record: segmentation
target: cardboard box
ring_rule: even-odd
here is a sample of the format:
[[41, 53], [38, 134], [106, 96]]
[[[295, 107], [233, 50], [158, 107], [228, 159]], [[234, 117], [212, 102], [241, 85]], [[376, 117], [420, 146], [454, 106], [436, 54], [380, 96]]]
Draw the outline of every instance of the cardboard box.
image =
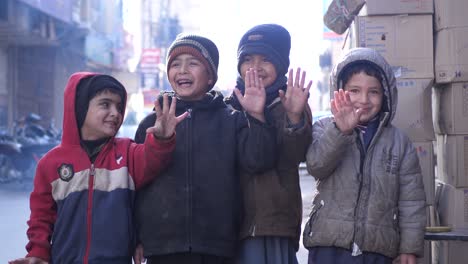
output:
[[398, 95], [398, 100], [397, 111], [392, 123], [394, 125], [404, 131], [409, 136], [412, 141], [431, 141], [435, 140], [435, 136], [432, 115], [432, 89], [433, 79], [397, 79]]
[[468, 1], [464, 0], [434, 0], [434, 17], [435, 31], [439, 31], [443, 29], [451, 28], [456, 27], [464, 27], [468, 26], [467, 11], [468, 13]]
[[435, 52], [435, 75], [437, 83], [444, 83], [468, 81], [468, 27], [458, 27], [454, 28], [450, 28], [441, 30], [434, 34]]
[[387, 60], [393, 68], [397, 78], [426, 78], [430, 79], [434, 78], [433, 37], [432, 15], [396, 15], [394, 16], [360, 16], [356, 17], [354, 25], [355, 29], [355, 42], [353, 46], [373, 48], [381, 53]]
[[437, 209], [439, 214], [440, 222], [440, 226], [451, 226], [453, 229], [468, 228], [468, 188], [457, 188], [449, 184], [443, 184], [441, 190], [439, 199], [437, 202]]
[[437, 93], [436, 93], [439, 106], [439, 111], [435, 118], [438, 125], [436, 125], [436, 132], [441, 134], [458, 135], [463, 135], [468, 134], [468, 82], [462, 82], [460, 83], [452, 83], [436, 88]]
[[427, 142], [413, 142], [417, 152], [422, 172], [424, 187], [426, 195], [426, 200], [428, 205], [434, 205], [435, 181], [435, 175], [434, 156], [433, 141]]
[[468, 187], [468, 135], [442, 135], [437, 137], [437, 147], [436, 151], [437, 155], [437, 177], [443, 182], [458, 188], [464, 188]]
[[434, 249], [438, 252], [434, 252], [436, 256], [436, 260], [432, 263], [445, 264], [466, 264], [468, 261], [468, 241], [436, 241], [437, 245]]
[[360, 13], [360, 15], [378, 15], [401, 14], [434, 14], [433, 0], [391, 0], [393, 1], [385, 0], [367, 0], [366, 3]]
[[440, 224], [442, 226], [449, 226], [455, 229], [459, 229], [468, 228], [468, 188], [457, 188], [449, 184], [443, 184], [441, 190], [439, 199], [437, 202], [437, 210], [439, 214]]

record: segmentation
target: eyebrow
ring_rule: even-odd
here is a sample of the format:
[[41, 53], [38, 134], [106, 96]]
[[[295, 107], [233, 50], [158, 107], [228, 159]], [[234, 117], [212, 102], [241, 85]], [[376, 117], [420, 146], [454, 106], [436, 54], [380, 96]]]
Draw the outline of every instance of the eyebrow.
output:
[[104, 97], [106, 98], [102, 98], [97, 101], [100, 102], [108, 102], [117, 103], [121, 103], [121, 100], [114, 100], [110, 98]]

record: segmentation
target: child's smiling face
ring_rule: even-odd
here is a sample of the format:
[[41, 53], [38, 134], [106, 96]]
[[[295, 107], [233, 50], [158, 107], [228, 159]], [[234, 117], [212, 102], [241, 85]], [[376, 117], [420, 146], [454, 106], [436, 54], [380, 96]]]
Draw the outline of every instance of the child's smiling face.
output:
[[98, 94], [90, 100], [88, 109], [85, 120], [81, 129], [81, 135], [83, 140], [95, 140], [114, 136], [120, 127], [123, 117], [123, 106], [120, 95], [111, 91], [110, 89], [105, 89], [104, 91]]
[[361, 109], [362, 113], [359, 121], [361, 124], [369, 122], [371, 120], [379, 113], [382, 106], [383, 96], [383, 89], [381, 84], [379, 80], [372, 76], [367, 75], [365, 72], [362, 71], [351, 76], [351, 77], [345, 85], [344, 90], [349, 92], [351, 101], [356, 109]]
[[257, 54], [252, 55], [247, 55], [243, 57], [242, 62], [240, 66], [241, 77], [245, 82], [245, 77], [247, 70], [251, 69], [257, 70], [259, 78], [261, 78], [266, 89], [273, 84], [277, 77], [277, 73], [274, 64], [265, 57], [265, 56]]
[[168, 79], [173, 89], [179, 98], [186, 101], [194, 101], [202, 99], [205, 95], [213, 81], [208, 70], [202, 62], [196, 57], [192, 55], [183, 53], [177, 56], [171, 63], [168, 70]]

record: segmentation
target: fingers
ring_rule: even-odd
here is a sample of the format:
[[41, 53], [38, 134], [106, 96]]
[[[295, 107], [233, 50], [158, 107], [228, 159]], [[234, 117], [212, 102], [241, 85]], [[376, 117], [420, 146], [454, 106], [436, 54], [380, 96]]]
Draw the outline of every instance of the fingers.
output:
[[185, 111], [187, 112], [185, 112], [182, 114], [176, 117], [176, 124], [179, 124], [181, 122], [188, 116], [189, 112]]
[[300, 82], [301, 83], [300, 77], [301, 73], [301, 69], [299, 67], [296, 72], [295, 80], [294, 84], [299, 88], [303, 88], [303, 82], [301, 86]]
[[334, 100], [333, 98], [334, 104], [335, 105], [337, 112], [341, 107], [341, 102], [342, 104], [341, 95], [339, 91], [334, 91]]
[[293, 78], [293, 69], [290, 69], [289, 72], [288, 76], [287, 85], [289, 87], [294, 87]]
[[252, 73], [251, 69], [248, 69], [246, 72], [245, 78], [244, 82], [245, 80], [245, 87], [248, 88], [246, 87], [251, 87], [253, 84], [253, 80]]
[[168, 112], [169, 107], [168, 96], [169, 95], [165, 94], [163, 96], [163, 108], [162, 110], [163, 114]]
[[156, 114], [157, 117], [160, 117], [162, 113], [162, 112], [159, 101], [156, 99], [154, 102], [154, 107]]
[[246, 71], [245, 80], [244, 79], [246, 89], [263, 89], [264, 87], [262, 78], [259, 78], [257, 70], [251, 68]]
[[330, 103], [330, 106], [332, 114], [335, 115], [338, 111], [337, 107], [336, 106], [336, 102], [333, 98]]
[[171, 116], [175, 116], [177, 101], [173, 96], [171, 99], [171, 103], [169, 111], [169, 115]]
[[[282, 90], [277, 91], [279, 92], [279, 96], [281, 100], [283, 103], [284, 104], [286, 99], [285, 94], [285, 92]], [[287, 94], [289, 90], [289, 89], [288, 88], [286, 92]]]

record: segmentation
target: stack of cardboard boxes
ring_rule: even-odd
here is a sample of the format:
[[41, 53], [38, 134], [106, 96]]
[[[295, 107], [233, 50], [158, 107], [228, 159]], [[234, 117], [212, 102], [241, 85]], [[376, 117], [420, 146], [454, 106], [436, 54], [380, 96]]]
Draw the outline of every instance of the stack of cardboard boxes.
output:
[[[397, 113], [392, 123], [407, 133], [416, 147], [420, 160], [428, 204], [436, 207], [440, 216], [440, 225], [450, 226], [458, 232], [468, 232], [468, 18], [468, 0], [367, 0], [366, 4], [354, 21], [349, 39], [352, 47], [367, 47], [376, 49], [390, 62], [397, 78], [398, 92], [398, 100]], [[430, 243], [426, 241], [426, 250], [424, 259], [420, 259], [419, 263], [468, 263], [468, 242], [455, 241], [433, 242], [432, 253]], [[437, 177], [442, 182], [435, 196], [435, 166], [437, 162]]]
[[[434, 125], [437, 136], [437, 175], [442, 183], [439, 187], [440, 197], [437, 202], [441, 224], [450, 226], [458, 233], [468, 235], [468, 21], [467, 17], [468, 11], [468, 0], [434, 0], [434, 41], [435, 67], [434, 120]], [[454, 241], [441, 242], [438, 251], [440, 263], [468, 263], [468, 242]]]

